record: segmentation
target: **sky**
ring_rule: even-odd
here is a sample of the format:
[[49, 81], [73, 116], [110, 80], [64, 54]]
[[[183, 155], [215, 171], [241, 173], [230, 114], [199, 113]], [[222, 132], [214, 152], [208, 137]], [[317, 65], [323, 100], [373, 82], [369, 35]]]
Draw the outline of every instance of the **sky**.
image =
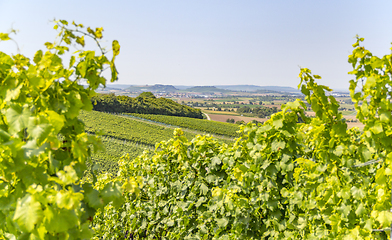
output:
[[[191, 0], [173, 0], [81, 1], [42, 1], [0, 0], [0, 32], [8, 32], [11, 28], [19, 31], [13, 38], [17, 43], [22, 54], [32, 58], [37, 50], [44, 49], [44, 42], [54, 42], [57, 33], [53, 28], [53, 19], [64, 19], [71, 22], [82, 23], [86, 26], [104, 28], [104, 37], [102, 45], [110, 48], [112, 40], [118, 40], [121, 46], [121, 52], [117, 59], [117, 66], [119, 73], [118, 84], [142, 85], [156, 84], [209, 86], [214, 85], [232, 85], [287, 86], [296, 88], [300, 81], [298, 77], [301, 67], [306, 67], [323, 78], [318, 82], [337, 90], [347, 90], [353, 76], [346, 73], [353, 69], [347, 61], [357, 34], [365, 39], [363, 45], [378, 57], [391, 53], [392, 31], [392, 1], [336, 0], [323, 1], [309, 0]], [[0, 50], [9, 54], [18, 54], [15, 43], [0, 42]], [[86, 49], [94, 49], [94, 45], [88, 45]]]

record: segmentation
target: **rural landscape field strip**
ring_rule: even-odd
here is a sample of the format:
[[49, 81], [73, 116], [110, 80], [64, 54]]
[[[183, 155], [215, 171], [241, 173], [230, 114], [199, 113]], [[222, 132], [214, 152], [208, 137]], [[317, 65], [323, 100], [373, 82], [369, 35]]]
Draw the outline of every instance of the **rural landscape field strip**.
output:
[[[157, 143], [161, 141], [167, 140], [173, 137], [173, 130], [166, 127], [139, 121], [110, 114], [94, 111], [87, 112], [83, 110], [80, 115], [80, 119], [85, 123], [85, 130], [91, 133], [96, 133], [100, 131], [104, 132], [104, 136], [108, 136], [113, 137], [120, 140], [126, 140], [131, 142], [153, 146]], [[188, 133], [184, 133], [185, 137], [189, 139], [193, 138], [195, 134]]]
[[238, 137], [239, 135], [237, 132], [239, 129], [238, 125], [235, 125], [230, 123], [226, 123], [204, 120], [206, 119], [198, 119], [181, 117], [161, 115], [143, 114], [126, 114], [132, 116], [144, 119], [147, 119], [155, 122], [167, 124], [172, 126], [176, 126], [195, 130], [203, 132], [221, 135], [233, 137]]

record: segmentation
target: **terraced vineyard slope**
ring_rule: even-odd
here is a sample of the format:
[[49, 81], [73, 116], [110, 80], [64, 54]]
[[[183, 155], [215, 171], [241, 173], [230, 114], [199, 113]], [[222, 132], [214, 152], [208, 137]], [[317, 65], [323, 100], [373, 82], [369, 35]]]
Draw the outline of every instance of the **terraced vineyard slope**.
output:
[[[130, 160], [142, 154], [146, 150], [152, 150], [155, 148], [155, 144], [161, 141], [167, 140], [173, 137], [173, 129], [155, 124], [135, 120], [117, 115], [94, 111], [82, 111], [79, 117], [86, 125], [85, 130], [92, 134], [103, 132], [102, 140], [105, 150], [106, 151], [100, 151], [92, 155], [93, 165], [88, 164], [88, 172], [91, 172], [94, 167], [99, 173], [107, 172], [115, 175], [118, 170], [118, 160], [125, 154], [129, 154]], [[186, 137], [190, 139], [196, 135], [191, 133], [185, 133]]]
[[[103, 136], [109, 136], [120, 140], [124, 140], [140, 144], [155, 146], [156, 143], [162, 141], [167, 140], [173, 137], [173, 130], [166, 127], [139, 121], [130, 118], [122, 117], [118, 115], [114, 115], [106, 113], [94, 111], [89, 112], [83, 111], [79, 117], [86, 125], [85, 130], [91, 133], [96, 133], [100, 131], [104, 132]], [[186, 133], [185, 132], [185, 136], [189, 139], [193, 138], [196, 134]]]
[[222, 135], [234, 137], [239, 137], [238, 129], [239, 131], [239, 126], [235, 124], [218, 122], [214, 121], [210, 121], [203, 119], [198, 119], [182, 117], [170, 116], [163, 115], [141, 114], [135, 114], [133, 113], [128, 115], [130, 115], [145, 119], [153, 121], [167, 124], [184, 128], [192, 129], [203, 132]]

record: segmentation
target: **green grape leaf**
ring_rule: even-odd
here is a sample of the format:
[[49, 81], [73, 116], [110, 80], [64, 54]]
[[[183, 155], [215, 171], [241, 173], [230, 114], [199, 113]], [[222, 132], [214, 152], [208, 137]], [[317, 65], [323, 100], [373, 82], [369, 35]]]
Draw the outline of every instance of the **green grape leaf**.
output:
[[372, 88], [372, 87], [376, 86], [376, 78], [374, 77], [368, 77], [366, 80], [364, 87], [368, 89]]
[[334, 151], [334, 154], [339, 157], [343, 154], [344, 148], [344, 146], [340, 145], [339, 146], [338, 145]]
[[36, 140], [30, 140], [26, 142], [26, 144], [21, 147], [24, 151], [26, 157], [28, 158], [33, 156], [37, 156], [41, 154], [42, 153], [44, 153], [46, 149], [49, 145], [48, 143], [42, 144], [44, 145], [38, 146]]
[[43, 54], [42, 50], [38, 50], [34, 56], [33, 60], [35, 64], [36, 63], [37, 64], [41, 61]]
[[354, 186], [351, 189], [352, 197], [353, 195], [354, 199], [360, 200], [364, 198], [365, 196], [365, 194], [361, 188], [356, 188], [358, 187]]
[[54, 111], [50, 110], [49, 110], [45, 112], [48, 116], [49, 123], [53, 126], [56, 132], [59, 132], [61, 130], [65, 123], [65, 121], [64, 117], [60, 115]]
[[79, 203], [83, 200], [83, 194], [79, 193], [75, 193], [70, 191], [66, 191], [62, 190], [63, 191], [59, 191], [56, 196], [56, 202], [58, 207], [61, 208], [69, 209], [70, 210], [76, 208]]
[[274, 118], [273, 123], [274, 126], [276, 126], [274, 127], [278, 129], [283, 127], [283, 119], [277, 119], [275, 120]]
[[229, 221], [228, 222], [227, 218], [223, 217], [224, 218], [216, 219], [216, 220], [218, 227], [222, 228], [226, 227]]
[[45, 209], [44, 214], [45, 218], [44, 221], [45, 226], [47, 230], [51, 233], [55, 233], [64, 232], [73, 227], [77, 226], [78, 224], [78, 218], [74, 211], [63, 209], [54, 208], [50, 206], [49, 206]]
[[382, 212], [378, 212], [376, 219], [379, 223], [380, 223], [381, 227], [386, 227], [391, 225], [392, 221], [392, 213], [388, 211], [380, 211]]
[[67, 185], [74, 183], [78, 180], [78, 177], [75, 170], [70, 166], [65, 166], [64, 169], [64, 171], [62, 170], [58, 172], [57, 172], [56, 176], [57, 175], [59, 179], [62, 184]]
[[10, 38], [8, 34], [6, 33], [0, 33], [0, 39], [1, 41], [5, 41], [10, 40]]
[[222, 164], [221, 163], [221, 161], [219, 157], [213, 157], [211, 160], [211, 164], [214, 166]]
[[23, 84], [19, 84], [16, 88], [10, 89], [7, 90], [5, 99], [3, 100], [6, 102], [11, 102], [9, 101], [14, 100], [18, 98], [21, 92], [21, 90], [23, 86]]
[[32, 195], [26, 194], [23, 198], [18, 200], [13, 220], [17, 222], [21, 228], [25, 229], [29, 232], [30, 232], [34, 229], [36, 224], [42, 219], [43, 215], [43, 213], [41, 205]]
[[285, 148], [286, 144], [284, 141], [280, 141], [276, 139], [275, 138], [271, 145], [271, 151], [274, 152], [281, 150]]
[[360, 217], [366, 212], [366, 208], [365, 210], [364, 206], [363, 203], [359, 204], [355, 212], [355, 214], [359, 217]]
[[119, 206], [121, 205], [123, 200], [122, 197], [122, 193], [121, 186], [117, 183], [109, 182], [111, 183], [107, 183], [103, 189], [100, 193], [100, 194], [102, 198], [105, 203], [113, 202], [113, 205], [118, 207]]
[[83, 188], [85, 192], [84, 196], [86, 200], [90, 207], [98, 209], [99, 208], [103, 207], [104, 205], [103, 199], [100, 197], [100, 193], [89, 184], [85, 184], [83, 187]]
[[203, 182], [200, 186], [200, 192], [202, 195], [206, 195], [208, 193], [209, 189]]
[[2, 140], [2, 142], [5, 142], [9, 140], [11, 136], [8, 132], [5, 131], [0, 128], [0, 137]]
[[112, 43], [113, 56], [113, 60], [118, 54], [119, 56], [120, 50], [120, 46], [118, 41], [116, 40], [115, 39]]
[[28, 128], [28, 132], [31, 138], [37, 141], [37, 145], [41, 143], [47, 138], [50, 133], [50, 131], [51, 129], [49, 124], [41, 124], [35, 125], [37, 124], [32, 124], [32, 122], [30, 122]]
[[375, 178], [375, 180], [377, 184], [382, 185], [386, 183], [387, 179], [385, 174], [385, 170], [384, 168], [380, 168], [379, 170], [378, 168]]
[[29, 117], [31, 116], [30, 110], [26, 108], [24, 108], [18, 105], [13, 105], [9, 108], [8, 108], [5, 115], [6, 115], [9, 126], [10, 124], [11, 129], [10, 133], [13, 133], [18, 132], [27, 127], [29, 121]]
[[384, 123], [387, 123], [391, 120], [392, 116], [390, 112], [386, 111], [385, 111], [381, 113], [380, 116], [380, 121]]
[[376, 122], [376, 124], [369, 129], [375, 134], [378, 134], [383, 132], [383, 127], [381, 123], [380, 122]]

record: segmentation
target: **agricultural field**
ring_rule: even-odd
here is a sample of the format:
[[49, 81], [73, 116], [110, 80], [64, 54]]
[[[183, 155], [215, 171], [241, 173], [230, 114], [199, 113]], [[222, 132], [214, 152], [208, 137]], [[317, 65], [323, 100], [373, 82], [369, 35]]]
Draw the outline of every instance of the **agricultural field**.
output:
[[[260, 117], [250, 114], [236, 112], [239, 108], [247, 107], [251, 109], [264, 107], [271, 108], [276, 107], [279, 111], [282, 104], [293, 101], [298, 98], [304, 100], [302, 95], [289, 95], [279, 94], [271, 95], [265, 94], [261, 96], [256, 96], [250, 92], [249, 95], [217, 98], [201, 99], [180, 99], [183, 104], [199, 108], [213, 120], [213, 121], [226, 122], [230, 119], [234, 119], [235, 122], [240, 121], [247, 123], [255, 120], [260, 122], [264, 122], [270, 118], [268, 117]], [[354, 105], [350, 97], [344, 95], [340, 96], [335, 96], [336, 100], [340, 103], [340, 111], [348, 121], [347, 122], [349, 128], [356, 127], [363, 128], [363, 124], [356, 119], [356, 113], [354, 109]], [[314, 111], [306, 111], [307, 116], [314, 116]]]
[[[117, 139], [145, 145], [154, 146], [158, 142], [170, 139], [173, 135], [173, 129], [158, 125], [146, 123], [129, 118], [111, 114], [94, 111], [88, 112], [82, 111], [79, 118], [85, 123], [86, 127], [85, 126], [86, 131], [93, 133], [103, 132], [104, 136], [112, 137]], [[185, 135], [188, 139], [194, 138], [195, 134], [186, 132]]]
[[239, 129], [238, 125], [233, 124], [229, 123], [225, 123], [200, 119], [181, 117], [161, 115], [141, 114], [130, 114], [130, 115], [154, 121], [184, 128], [193, 129], [202, 132], [228, 136], [233, 137], [237, 137], [239, 136], [237, 132]]
[[249, 117], [236, 115], [217, 114], [209, 114], [210, 119], [213, 121], [223, 122], [227, 122], [227, 119], [234, 119], [235, 122], [242, 121], [243, 121], [246, 123], [250, 122], [254, 120], [261, 122], [264, 122], [268, 120], [268, 118]]

